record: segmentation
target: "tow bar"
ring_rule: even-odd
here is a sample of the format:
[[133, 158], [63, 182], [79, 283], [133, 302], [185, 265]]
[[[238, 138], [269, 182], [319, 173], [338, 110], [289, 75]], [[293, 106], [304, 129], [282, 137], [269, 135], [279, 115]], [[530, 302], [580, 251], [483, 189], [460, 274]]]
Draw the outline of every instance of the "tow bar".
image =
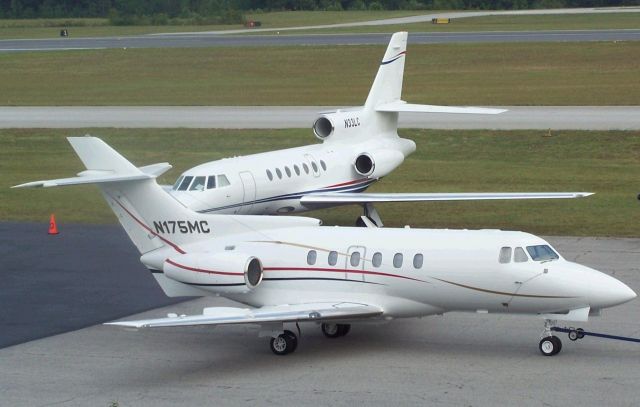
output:
[[575, 341], [581, 339], [585, 336], [591, 336], [609, 339], [620, 340], [624, 341], [640, 343], [640, 339], [628, 337], [606, 334], [586, 331], [581, 328], [575, 328], [571, 327], [569, 328], [551, 327], [550, 329], [553, 331], [567, 333], [570, 340]]

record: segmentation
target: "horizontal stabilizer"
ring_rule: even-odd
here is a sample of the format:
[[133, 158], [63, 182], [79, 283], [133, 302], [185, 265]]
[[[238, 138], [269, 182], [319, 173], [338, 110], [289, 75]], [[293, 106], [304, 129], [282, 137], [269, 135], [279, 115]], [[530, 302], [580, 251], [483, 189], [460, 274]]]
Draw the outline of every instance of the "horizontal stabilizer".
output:
[[394, 102], [376, 106], [375, 110], [379, 112], [402, 112], [425, 113], [440, 113], [463, 114], [486, 114], [490, 115], [494, 114], [498, 114], [508, 111], [505, 109], [485, 108], [477, 107], [463, 107], [441, 106], [433, 105], [411, 104], [401, 101]]
[[165, 318], [131, 321], [111, 322], [104, 325], [112, 325], [137, 328], [189, 326], [205, 325], [244, 324], [258, 324], [280, 322], [320, 321], [342, 319], [359, 319], [375, 317], [383, 313], [382, 309], [366, 304], [343, 302], [337, 303], [318, 303], [272, 306], [267, 306], [255, 309], [224, 307], [205, 308], [202, 315], [184, 316], [172, 316]]
[[103, 174], [94, 174], [98, 171], [91, 171], [92, 174], [82, 175], [89, 171], [84, 172], [80, 173], [78, 177], [65, 178], [30, 182], [11, 187], [14, 188], [21, 188], [50, 187], [74, 185], [92, 184], [112, 182], [130, 181], [154, 178], [154, 176], [143, 174], [136, 174], [128, 175], [114, 174], [108, 171], [103, 171]]
[[585, 197], [594, 194], [589, 192], [570, 192], [520, 193], [513, 192], [509, 193], [329, 193], [305, 195], [301, 199], [302, 205], [325, 204], [356, 204], [386, 202], [409, 202], [432, 201], [465, 201], [488, 200], [512, 200], [535, 199], [565, 199]]
[[89, 184], [95, 184], [152, 179], [171, 169], [171, 165], [167, 163], [160, 163], [137, 168], [116, 151], [100, 139], [94, 137], [86, 136], [84, 137], [68, 137], [67, 139], [87, 169], [74, 177], [30, 182], [15, 186], [13, 188], [36, 187], [48, 187]]

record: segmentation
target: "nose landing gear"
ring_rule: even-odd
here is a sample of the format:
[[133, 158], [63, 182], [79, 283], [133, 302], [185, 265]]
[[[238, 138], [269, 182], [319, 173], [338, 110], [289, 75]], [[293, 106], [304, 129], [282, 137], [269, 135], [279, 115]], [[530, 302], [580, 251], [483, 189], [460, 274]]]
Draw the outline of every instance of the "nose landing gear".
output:
[[558, 322], [554, 320], [550, 320], [546, 319], [545, 322], [545, 326], [539, 344], [539, 349], [541, 353], [545, 356], [553, 356], [557, 354], [561, 351], [562, 347], [562, 343], [560, 339], [556, 336], [552, 335], [552, 331], [556, 322]]

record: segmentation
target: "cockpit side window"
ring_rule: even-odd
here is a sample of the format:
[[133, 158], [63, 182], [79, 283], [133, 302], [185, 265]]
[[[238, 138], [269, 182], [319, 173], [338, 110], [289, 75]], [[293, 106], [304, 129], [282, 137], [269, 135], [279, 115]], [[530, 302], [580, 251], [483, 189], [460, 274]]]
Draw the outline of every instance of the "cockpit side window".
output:
[[177, 190], [181, 183], [184, 177], [185, 176], [180, 176], [177, 180], [173, 186], [172, 190]]
[[192, 176], [185, 176], [183, 180], [178, 189], [180, 191], [186, 191], [194, 177]]
[[514, 261], [517, 263], [526, 262], [528, 261], [528, 257], [522, 247], [516, 247], [514, 251]]
[[208, 177], [207, 184], [207, 189], [212, 189], [216, 188], [216, 177], [215, 175], [211, 175]]
[[217, 178], [218, 186], [219, 188], [231, 185], [227, 177], [223, 174], [224, 175], [218, 175], [218, 180]]
[[206, 177], [204, 176], [196, 176], [194, 180], [192, 184], [191, 183], [190, 191], [203, 191], [205, 187]]
[[509, 263], [511, 260], [512, 252], [512, 248], [510, 247], [502, 247], [499, 254], [499, 262], [505, 264], [505, 263]]
[[535, 261], [540, 261], [553, 260], [560, 259], [558, 255], [550, 246], [546, 245], [536, 245], [534, 246], [527, 246], [527, 251], [531, 257]]

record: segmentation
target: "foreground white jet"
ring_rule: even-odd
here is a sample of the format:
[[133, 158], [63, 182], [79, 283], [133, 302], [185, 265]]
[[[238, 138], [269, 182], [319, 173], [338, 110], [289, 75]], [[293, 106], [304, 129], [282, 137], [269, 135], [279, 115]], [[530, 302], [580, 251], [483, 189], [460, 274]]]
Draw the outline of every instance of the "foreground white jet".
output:
[[383, 223], [372, 204], [379, 202], [442, 201], [461, 200], [575, 198], [591, 194], [581, 192], [555, 193], [359, 193], [398, 167], [417, 147], [412, 140], [401, 138], [397, 135], [398, 112], [478, 114], [498, 114], [506, 110], [469, 107], [455, 107], [408, 104], [401, 100], [401, 96], [407, 40], [407, 32], [398, 32], [392, 36], [364, 106], [323, 113], [314, 123], [313, 132], [323, 143], [300, 147], [214, 161], [195, 167], [184, 172], [168, 192], [189, 208], [203, 213], [262, 214], [282, 214], [347, 204], [359, 204], [363, 206], [366, 217], [359, 220], [365, 223], [372, 220], [379, 227]]
[[352, 323], [389, 321], [397, 318], [416, 317], [460, 311], [541, 315], [547, 320], [539, 347], [544, 355], [554, 355], [560, 351], [561, 341], [550, 333], [555, 320], [584, 320], [605, 308], [621, 304], [635, 298], [636, 294], [622, 282], [593, 269], [565, 260], [543, 239], [527, 233], [492, 230], [447, 230], [340, 227], [322, 227], [316, 218], [201, 214], [185, 208], [164, 192], [154, 178], [171, 167], [166, 163], [137, 168], [100, 139], [91, 137], [71, 137], [69, 141], [87, 169], [76, 177], [27, 183], [18, 187], [45, 187], [96, 183], [127, 233], [142, 254], [141, 261], [151, 271], [167, 296], [195, 296], [220, 295], [245, 304], [247, 308], [206, 308], [201, 315], [185, 316], [170, 315], [166, 318], [111, 323], [129, 328], [237, 324], [260, 324], [260, 335], [271, 337], [270, 345], [273, 352], [280, 355], [294, 352], [298, 337], [283, 324], [307, 321], [318, 322], [327, 337], [344, 336]]

